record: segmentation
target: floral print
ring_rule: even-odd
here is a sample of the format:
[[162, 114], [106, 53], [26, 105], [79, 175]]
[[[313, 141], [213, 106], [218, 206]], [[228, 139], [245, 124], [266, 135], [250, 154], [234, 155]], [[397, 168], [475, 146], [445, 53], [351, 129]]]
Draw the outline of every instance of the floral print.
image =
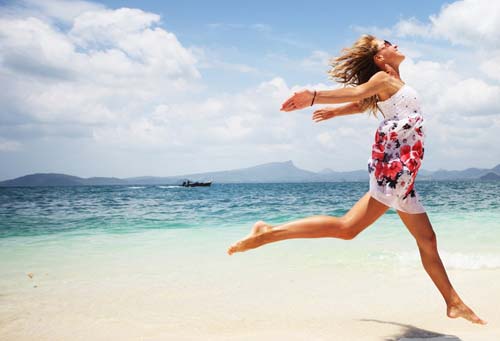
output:
[[405, 84], [400, 90], [387, 100], [378, 102], [379, 109], [384, 113], [385, 118], [380, 124], [375, 133], [371, 157], [368, 161], [368, 171], [370, 175], [370, 190], [377, 199], [384, 198], [384, 203], [396, 201], [399, 205], [389, 205], [404, 210], [403, 205], [408, 202], [407, 198], [412, 198], [419, 205], [418, 210], [423, 211], [413, 186], [424, 156], [424, 119], [421, 113], [416, 91]]

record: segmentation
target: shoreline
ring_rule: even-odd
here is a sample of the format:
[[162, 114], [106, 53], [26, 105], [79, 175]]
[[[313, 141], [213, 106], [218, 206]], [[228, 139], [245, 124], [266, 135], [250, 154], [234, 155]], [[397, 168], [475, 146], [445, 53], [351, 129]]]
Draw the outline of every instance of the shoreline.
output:
[[[58, 258], [62, 250], [57, 250], [41, 262], [13, 271], [1, 271], [10, 278], [0, 281], [0, 340], [125, 340], [376, 340], [447, 340], [496, 341], [500, 331], [500, 317], [495, 299], [485, 295], [498, 292], [496, 285], [500, 280], [500, 269], [460, 270], [448, 269], [448, 273], [455, 288], [467, 304], [489, 323], [485, 326], [474, 325], [467, 321], [447, 318], [444, 301], [423, 268], [400, 265], [386, 267], [347, 265], [339, 266], [325, 259], [322, 247], [331, 247], [330, 258], [336, 258], [342, 244], [324, 240], [306, 243], [299, 240], [273, 244], [257, 250], [226, 256], [225, 248], [234, 236], [229, 233], [207, 241], [201, 246], [202, 236], [177, 249], [157, 248], [167, 241], [177, 242], [166, 234], [162, 240], [158, 235], [148, 236], [149, 245], [136, 234], [134, 247], [125, 248], [119, 243], [111, 250], [95, 241], [87, 241], [96, 244], [90, 249], [83, 249], [83, 243], [69, 245], [74, 251], [65, 261]], [[27, 271], [34, 273], [32, 278], [27, 277]], [[96, 256], [97, 249], [104, 252]]]

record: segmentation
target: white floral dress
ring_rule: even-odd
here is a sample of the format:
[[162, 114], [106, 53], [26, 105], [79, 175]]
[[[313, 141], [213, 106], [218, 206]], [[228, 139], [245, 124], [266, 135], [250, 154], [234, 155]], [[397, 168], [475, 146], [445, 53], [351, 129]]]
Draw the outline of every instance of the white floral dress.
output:
[[423, 213], [425, 210], [414, 187], [414, 183], [424, 155], [424, 119], [422, 115], [418, 99], [418, 93], [411, 87], [405, 84], [389, 99], [377, 102], [379, 109], [384, 113], [385, 118], [380, 124], [376, 132], [371, 157], [368, 161], [368, 169], [370, 177], [370, 193], [372, 197], [388, 206], [407, 213]]

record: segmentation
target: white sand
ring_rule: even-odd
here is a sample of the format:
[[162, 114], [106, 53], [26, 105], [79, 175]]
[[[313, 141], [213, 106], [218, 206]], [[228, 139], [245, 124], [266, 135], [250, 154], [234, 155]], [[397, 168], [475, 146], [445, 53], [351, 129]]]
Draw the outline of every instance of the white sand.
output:
[[[313, 244], [290, 243], [269, 246], [243, 254], [226, 255], [227, 239], [205, 245], [207, 253], [181, 254], [175, 258], [167, 249], [146, 251], [131, 247], [96, 257], [72, 246], [80, 258], [57, 258], [58, 253], [54, 254], [52, 263], [35, 263], [17, 270], [2, 269], [10, 278], [0, 286], [0, 340], [54, 341], [59, 340], [331, 340], [339, 341], [366, 340], [500, 341], [500, 315], [498, 291], [500, 269], [484, 270], [450, 270], [449, 275], [456, 289], [466, 302], [483, 318], [490, 323], [486, 326], [474, 325], [466, 321], [446, 318], [443, 299], [422, 268], [394, 266], [383, 270], [371, 267], [337, 266], [326, 260], [320, 262], [312, 249], [309, 255], [294, 247], [301, 245], [340, 245], [328, 242]], [[33, 279], [26, 275], [33, 272]]]

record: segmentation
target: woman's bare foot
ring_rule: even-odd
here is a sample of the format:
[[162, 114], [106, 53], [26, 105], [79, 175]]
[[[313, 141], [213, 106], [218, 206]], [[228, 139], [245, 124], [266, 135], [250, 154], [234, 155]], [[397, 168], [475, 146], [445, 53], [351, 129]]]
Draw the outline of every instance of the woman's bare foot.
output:
[[263, 221], [257, 221], [254, 225], [249, 235], [237, 242], [228, 248], [227, 253], [231, 255], [236, 252], [242, 252], [251, 249], [255, 248], [261, 245], [257, 237], [268, 231], [272, 229], [272, 226], [267, 224]]
[[466, 319], [472, 322], [473, 323], [485, 325], [487, 322], [481, 319], [466, 305], [462, 302], [458, 302], [450, 305], [447, 308], [447, 316], [451, 318], [456, 318], [461, 317]]

